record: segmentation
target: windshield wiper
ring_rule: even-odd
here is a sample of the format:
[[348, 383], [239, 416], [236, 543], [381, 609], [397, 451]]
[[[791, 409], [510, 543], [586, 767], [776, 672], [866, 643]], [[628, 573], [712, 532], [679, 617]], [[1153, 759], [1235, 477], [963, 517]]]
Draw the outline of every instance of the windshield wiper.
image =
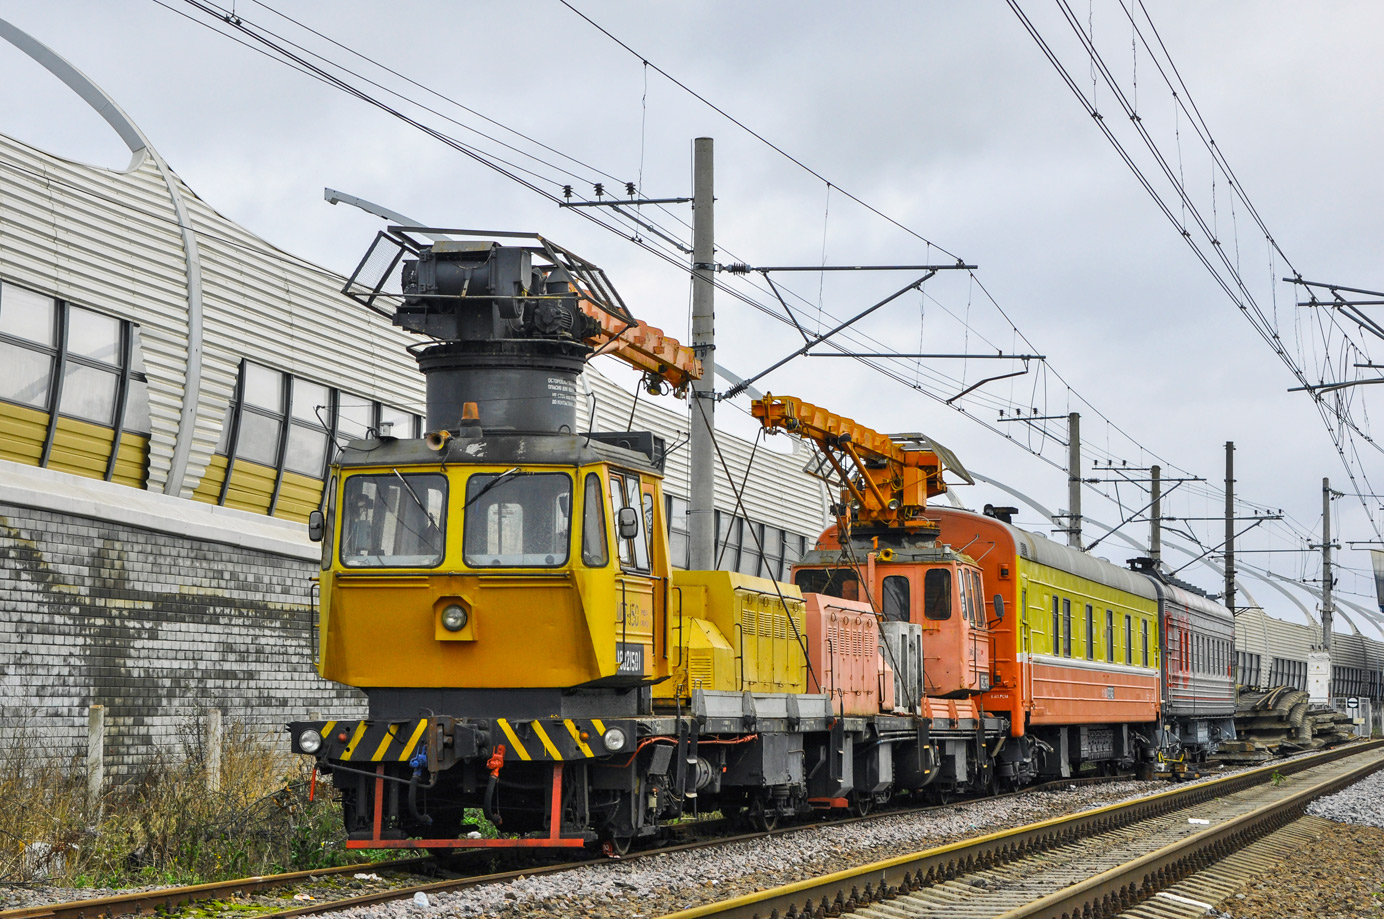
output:
[[424, 513], [428, 520], [430, 526], [435, 530], [440, 530], [436, 520], [432, 514], [417, 494], [414, 489], [404, 476], [396, 468], [391, 470], [399, 479], [419, 508]]
[[482, 486], [463, 506], [462, 511], [470, 507], [491, 489], [510, 478], [522, 475], [528, 475], [532, 473], [522, 471], [516, 466], [501, 473]]

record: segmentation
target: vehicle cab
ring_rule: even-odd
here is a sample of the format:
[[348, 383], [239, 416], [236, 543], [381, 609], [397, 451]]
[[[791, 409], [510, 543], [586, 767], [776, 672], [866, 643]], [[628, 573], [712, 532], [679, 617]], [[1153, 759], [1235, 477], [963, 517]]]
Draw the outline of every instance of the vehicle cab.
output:
[[842, 565], [842, 558], [852, 555], [833, 548], [810, 551], [801, 565], [794, 567], [794, 581], [803, 592], [869, 602], [883, 621], [913, 622], [922, 628], [924, 692], [933, 697], [960, 698], [988, 691], [991, 683], [991, 639], [981, 571], [973, 560], [947, 547], [931, 545], [922, 547], [875, 550], [871, 547], [858, 549], [853, 553], [860, 566]]
[[455, 437], [435, 448], [421, 440], [358, 441], [347, 447], [336, 465], [321, 530], [323, 548], [319, 626], [319, 673], [328, 679], [363, 688], [435, 687], [441, 690], [638, 685], [655, 679], [655, 611], [661, 611], [669, 557], [661, 521], [661, 478], [649, 457], [586, 436], [500, 436], [473, 443]]

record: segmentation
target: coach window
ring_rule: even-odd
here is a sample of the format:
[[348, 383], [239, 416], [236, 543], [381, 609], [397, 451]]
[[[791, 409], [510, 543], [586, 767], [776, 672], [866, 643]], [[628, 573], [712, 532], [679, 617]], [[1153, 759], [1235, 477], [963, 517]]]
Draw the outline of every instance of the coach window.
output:
[[1072, 624], [1071, 601], [1065, 597], [1062, 601], [1063, 621], [1063, 656], [1068, 658], [1072, 657]]
[[1060, 600], [1055, 594], [1052, 598], [1052, 625], [1051, 629], [1052, 647], [1052, 652], [1055, 656], [1060, 654], [1060, 642], [1061, 630], [1060, 626], [1061, 622], [1060, 617]]
[[883, 615], [886, 620], [906, 622], [910, 620], [910, 583], [908, 577], [896, 575], [884, 577], [882, 587], [882, 605]]
[[605, 567], [609, 561], [604, 510], [605, 504], [599, 477], [596, 473], [588, 473], [585, 478], [583, 500], [582, 563], [588, 567]]
[[1092, 604], [1086, 604], [1085, 609], [1085, 657], [1089, 660], [1094, 660], [1095, 652], [1094, 612]]
[[1108, 609], [1105, 612], [1105, 636], [1106, 658], [1107, 662], [1113, 663], [1115, 659], [1115, 653], [1114, 646], [1115, 642], [1114, 625], [1114, 615], [1112, 610]]
[[933, 568], [926, 571], [924, 582], [924, 613], [927, 620], [948, 620], [952, 614], [952, 581], [950, 568]]
[[1125, 664], [1132, 664], [1133, 656], [1132, 622], [1130, 614], [1125, 614], [1124, 619], [1124, 636]]
[[1150, 660], [1149, 637], [1149, 629], [1148, 620], [1141, 618], [1141, 635], [1142, 657], [1142, 665], [1148, 668]]

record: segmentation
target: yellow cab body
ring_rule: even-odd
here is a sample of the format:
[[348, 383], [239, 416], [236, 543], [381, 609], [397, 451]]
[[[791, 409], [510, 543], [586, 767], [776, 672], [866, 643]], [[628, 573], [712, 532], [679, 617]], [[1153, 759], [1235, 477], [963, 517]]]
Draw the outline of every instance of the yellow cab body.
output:
[[328, 495], [319, 610], [318, 667], [321, 676], [355, 687], [519, 688], [642, 685], [666, 675], [666, 660], [653, 640], [664, 617], [668, 553], [662, 517], [661, 478], [646, 456], [575, 435], [508, 435], [452, 439], [435, 451], [419, 440], [359, 441], [348, 446], [336, 464]]

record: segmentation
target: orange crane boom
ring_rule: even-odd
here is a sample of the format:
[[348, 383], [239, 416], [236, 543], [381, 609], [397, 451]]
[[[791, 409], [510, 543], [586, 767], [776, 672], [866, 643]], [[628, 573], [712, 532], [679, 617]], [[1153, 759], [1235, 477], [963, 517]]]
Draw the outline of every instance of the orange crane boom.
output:
[[583, 312], [599, 323], [601, 331], [592, 341], [598, 352], [615, 356], [641, 370], [667, 382], [678, 396], [682, 396], [692, 381], [701, 378], [703, 371], [702, 362], [695, 357], [691, 348], [664, 334], [662, 330], [640, 320], [631, 325], [583, 296], [578, 301]]

